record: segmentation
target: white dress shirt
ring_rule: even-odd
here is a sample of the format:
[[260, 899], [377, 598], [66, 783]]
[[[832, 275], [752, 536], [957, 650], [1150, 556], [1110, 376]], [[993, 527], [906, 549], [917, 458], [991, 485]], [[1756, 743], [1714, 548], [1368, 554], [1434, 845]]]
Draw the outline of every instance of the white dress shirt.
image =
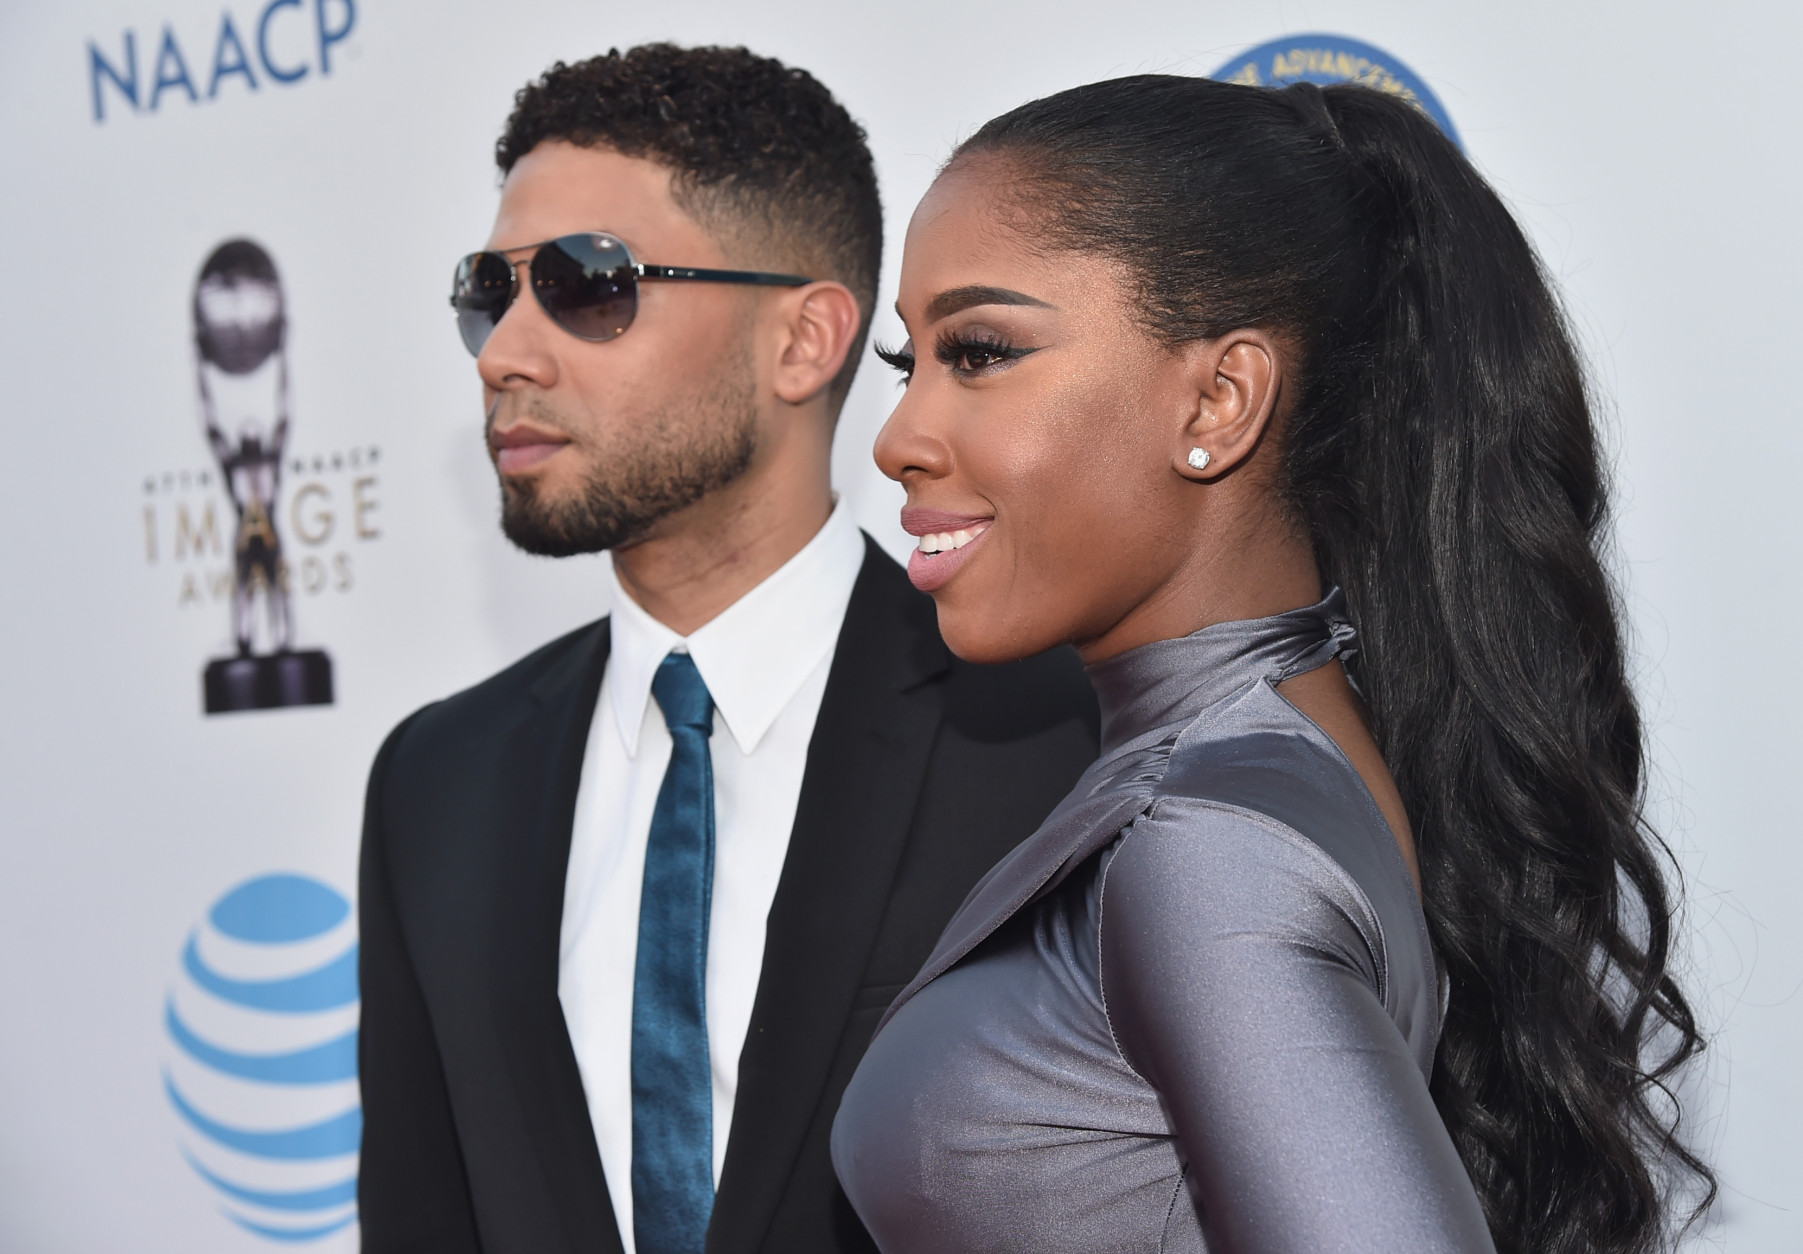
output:
[[841, 502], [809, 544], [774, 574], [685, 640], [653, 618], [615, 582], [609, 657], [588, 740], [576, 803], [561, 929], [559, 996], [576, 1057], [608, 1187], [627, 1254], [635, 1254], [631, 1182], [631, 1027], [640, 895], [652, 812], [671, 753], [671, 737], [649, 688], [659, 664], [673, 649], [690, 653], [716, 705], [710, 746], [715, 788], [716, 844], [707, 954], [705, 1003], [713, 1085], [713, 1161], [716, 1184], [723, 1164], [736, 1094], [739, 1064], [762, 968], [766, 925], [789, 843], [809, 746], [844, 614], [865, 555], [864, 541]]

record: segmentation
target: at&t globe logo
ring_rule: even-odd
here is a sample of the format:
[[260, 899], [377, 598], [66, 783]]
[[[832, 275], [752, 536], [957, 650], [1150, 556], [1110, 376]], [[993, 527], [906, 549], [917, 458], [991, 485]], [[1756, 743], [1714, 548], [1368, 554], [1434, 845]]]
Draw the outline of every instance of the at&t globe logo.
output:
[[357, 1078], [358, 950], [353, 913], [345, 896], [315, 879], [274, 873], [248, 881], [224, 895], [189, 935], [166, 1007], [167, 1053], [166, 1092], [182, 1124], [181, 1149], [194, 1170], [215, 1191], [225, 1215], [250, 1233], [284, 1243], [308, 1242], [339, 1233], [354, 1234], [357, 1161], [362, 1125]]

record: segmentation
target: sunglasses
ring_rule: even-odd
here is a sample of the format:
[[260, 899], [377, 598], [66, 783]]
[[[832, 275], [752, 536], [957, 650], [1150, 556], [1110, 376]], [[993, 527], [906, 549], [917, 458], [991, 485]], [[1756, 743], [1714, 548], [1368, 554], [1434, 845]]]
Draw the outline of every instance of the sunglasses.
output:
[[[635, 261], [625, 243], [606, 233], [588, 232], [562, 236], [539, 244], [528, 264], [530, 286], [544, 312], [559, 328], [588, 342], [604, 342], [620, 336], [632, 325], [638, 309], [638, 283], [647, 280], [686, 281], [794, 287], [814, 281], [801, 276], [761, 272], [650, 265]], [[483, 250], [464, 257], [456, 267], [451, 302], [462, 338], [471, 355], [478, 355], [519, 292], [519, 267], [503, 253]]]

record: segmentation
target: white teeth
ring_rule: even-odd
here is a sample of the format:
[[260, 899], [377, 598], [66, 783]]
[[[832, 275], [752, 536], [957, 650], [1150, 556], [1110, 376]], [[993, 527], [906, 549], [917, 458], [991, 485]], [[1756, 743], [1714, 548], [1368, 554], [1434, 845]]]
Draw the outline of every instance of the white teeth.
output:
[[987, 530], [987, 523], [974, 529], [962, 529], [945, 533], [931, 533], [918, 537], [918, 548], [920, 552], [930, 555], [962, 548]]

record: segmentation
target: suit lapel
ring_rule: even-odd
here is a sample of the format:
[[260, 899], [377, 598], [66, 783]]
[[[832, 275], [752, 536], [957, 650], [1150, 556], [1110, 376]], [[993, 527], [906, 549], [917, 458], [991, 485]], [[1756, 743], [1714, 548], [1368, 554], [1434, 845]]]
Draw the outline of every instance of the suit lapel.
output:
[[950, 667], [935, 627], [931, 604], [913, 592], [899, 568], [867, 537], [867, 555], [847, 609], [810, 747], [790, 845], [768, 923], [762, 974], [741, 1062], [734, 1114], [707, 1247], [710, 1254], [739, 1254], [757, 1249], [771, 1220], [826, 1086], [903, 851], [940, 721], [942, 694], [934, 680]]
[[498, 779], [510, 797], [508, 812], [520, 816], [520, 828], [501, 844], [507, 855], [492, 869], [496, 878], [492, 981], [498, 1013], [494, 1027], [507, 1062], [507, 1081], [517, 1101], [558, 1218], [573, 1251], [623, 1251], [594, 1136], [580, 1074], [558, 998], [561, 920], [576, 798], [586, 744], [609, 651], [609, 624], [603, 619], [592, 637], [539, 679], [530, 690], [534, 707], [503, 745]]

